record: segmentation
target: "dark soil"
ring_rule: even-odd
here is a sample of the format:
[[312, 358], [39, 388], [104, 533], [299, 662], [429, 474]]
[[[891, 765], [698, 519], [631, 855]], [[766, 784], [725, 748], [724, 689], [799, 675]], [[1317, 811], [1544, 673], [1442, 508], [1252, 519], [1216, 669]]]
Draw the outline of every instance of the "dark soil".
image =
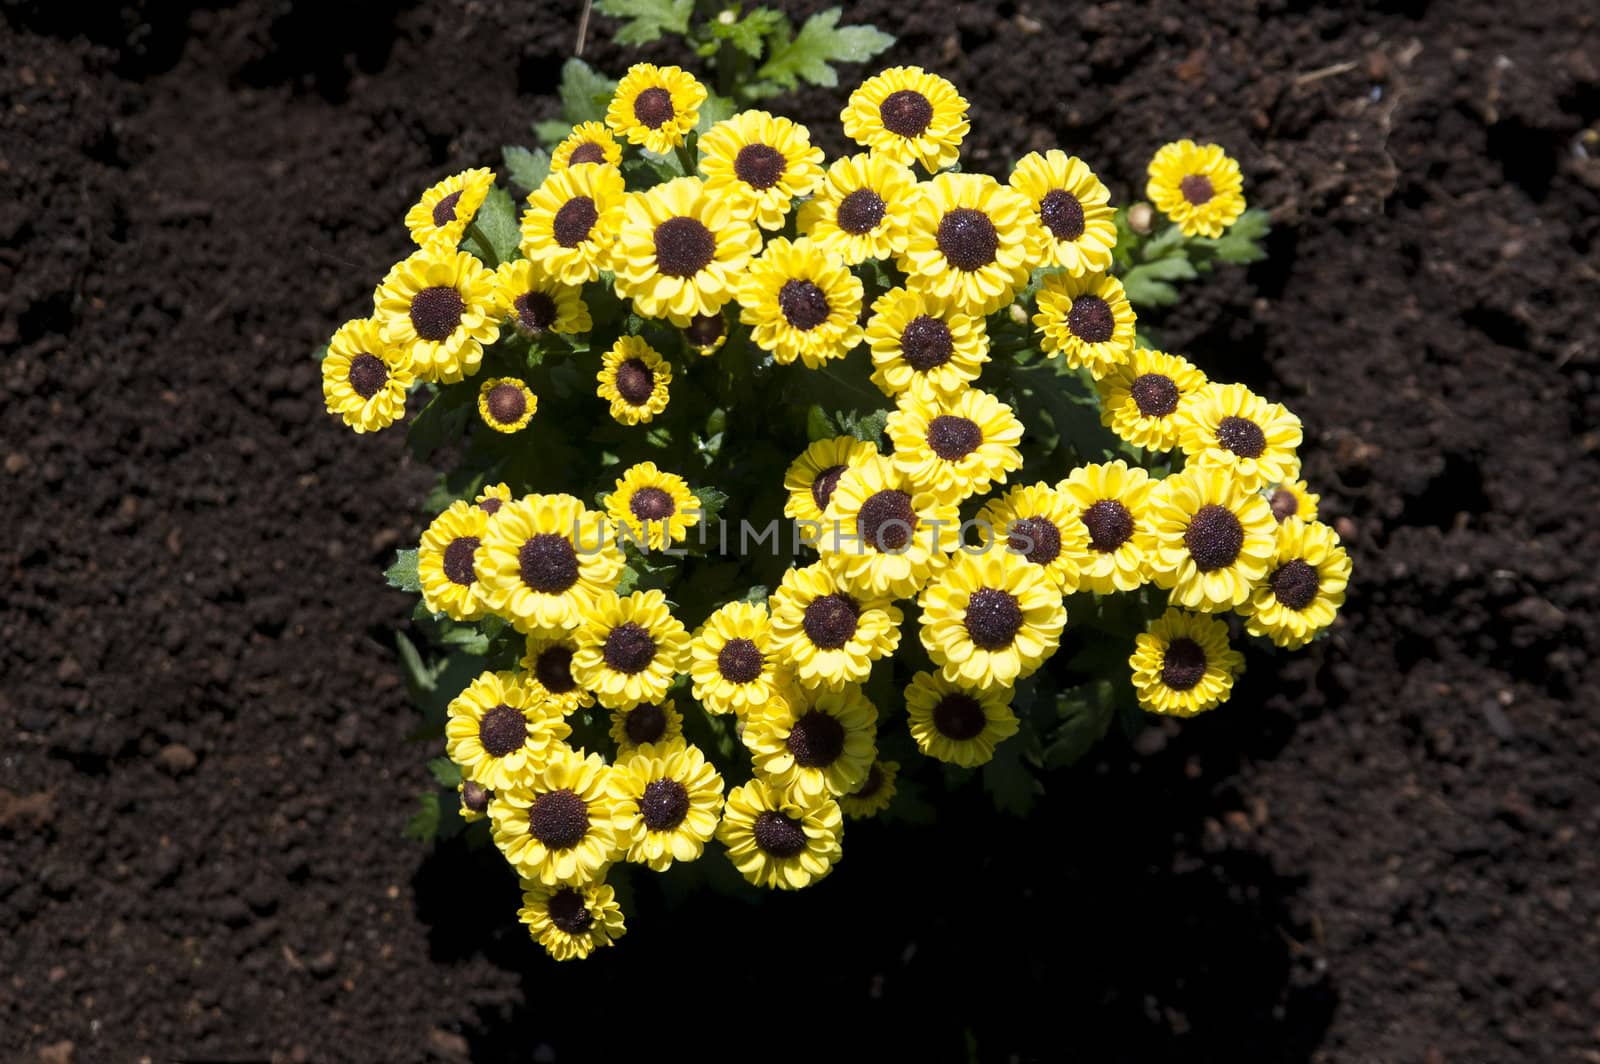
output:
[[[1246, 687], [1221, 713], [1109, 743], [1091, 762], [1050, 779], [1047, 806], [1025, 823], [997, 817], [976, 794], [970, 814], [931, 830], [853, 830], [848, 860], [823, 888], [754, 905], [640, 894], [623, 945], [584, 965], [551, 966], [514, 923], [515, 886], [492, 854], [422, 849], [399, 834], [427, 771], [389, 646], [409, 606], [378, 574], [395, 545], [414, 541], [426, 471], [407, 466], [399, 433], [359, 439], [323, 415], [312, 351], [407, 246], [400, 218], [419, 188], [526, 138], [574, 41], [577, 5], [464, 0], [410, 5], [280, 2], [76, 4], [7, 0], [0, 38], [0, 382], [5, 540], [0, 546], [0, 1058], [24, 1060], [616, 1060], [625, 1047], [713, 1057], [857, 1059], [888, 1038], [941, 1059], [1600, 1061], [1600, 786], [1596, 650], [1600, 271], [1600, 36], [1592, 4], [1409, 3], [1390, 13], [1315, 5], [1110, 4], [874, 2], [850, 12], [900, 34], [892, 59], [941, 68], [974, 102], [970, 166], [997, 169], [1022, 150], [1059, 144], [1087, 155], [1125, 202], [1158, 143], [1191, 133], [1230, 145], [1276, 224], [1269, 262], [1209, 278], [1164, 329], [1207, 370], [1287, 401], [1307, 423], [1306, 470], [1358, 562], [1350, 602], [1333, 637], [1300, 656], [1253, 657]], [[840, 91], [808, 91], [788, 103], [835, 152]], [[625, 63], [597, 19], [590, 55], [613, 72]]]

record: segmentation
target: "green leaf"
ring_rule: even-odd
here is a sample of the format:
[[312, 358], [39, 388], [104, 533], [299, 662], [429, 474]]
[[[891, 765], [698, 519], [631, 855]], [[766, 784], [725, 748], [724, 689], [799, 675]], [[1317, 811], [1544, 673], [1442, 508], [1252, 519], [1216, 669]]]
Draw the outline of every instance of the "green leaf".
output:
[[813, 404], [808, 411], [807, 420], [807, 428], [808, 440], [812, 442], [823, 439], [828, 439], [837, 435], [838, 431], [833, 420], [820, 404]]
[[469, 226], [462, 246], [491, 267], [515, 258], [520, 240], [520, 224], [516, 207], [509, 193], [496, 185], [490, 191]]
[[477, 388], [473, 383], [442, 387], [412, 422], [407, 432], [407, 443], [415, 459], [423, 462], [440, 447], [464, 432], [469, 414], [475, 406]]
[[326, 357], [330, 349], [328, 345], [324, 344], [313, 350], [312, 355], [313, 360], [321, 363]]
[[437, 685], [437, 671], [425, 663], [415, 645], [403, 632], [396, 632], [396, 645], [405, 675], [406, 682], [414, 701], [420, 702], [425, 695], [434, 691]]
[[621, 45], [635, 45], [649, 43], [659, 39], [665, 32], [687, 36], [694, 5], [693, 0], [597, 0], [594, 7], [599, 13], [624, 21], [614, 39]]
[[548, 175], [550, 166], [550, 155], [543, 149], [531, 150], [517, 146], [503, 146], [502, 151], [504, 162], [510, 181], [517, 187], [525, 191], [531, 191], [539, 187]]
[[758, 72], [758, 79], [772, 82], [786, 90], [794, 89], [801, 80], [824, 87], [835, 87], [839, 79], [831, 64], [838, 62], [863, 62], [883, 52], [894, 43], [895, 38], [871, 26], [836, 27], [843, 9], [833, 8], [811, 16], [791, 40], [782, 33], [775, 34], [771, 56]]
[[1079, 693], [1063, 694], [1058, 705], [1064, 718], [1052, 735], [1044, 753], [1044, 764], [1051, 769], [1073, 765], [1089, 752], [1104, 736], [1114, 715], [1112, 702], [1108, 699], [1088, 698]]
[[462, 778], [459, 766], [447, 757], [438, 757], [430, 760], [427, 764], [428, 769], [438, 783], [443, 787], [452, 789], [462, 782]]
[[728, 500], [728, 496], [717, 488], [711, 487], [701, 487], [693, 490], [692, 494], [700, 501], [702, 509], [701, 524], [708, 524], [717, 518], [724, 508]]
[[714, 93], [709, 93], [707, 99], [701, 106], [695, 132], [702, 134], [718, 123], [732, 117], [738, 108], [733, 100]]
[[419, 796], [417, 811], [408, 819], [404, 832], [406, 836], [425, 844], [433, 841], [438, 832], [441, 811], [438, 793], [431, 791]]
[[1270, 231], [1270, 214], [1263, 209], [1255, 208], [1246, 211], [1220, 238], [1197, 238], [1193, 243], [1202, 248], [1209, 249], [1219, 261], [1240, 264], [1257, 261], [1267, 257], [1262, 243]]
[[718, 19], [709, 24], [715, 38], [726, 41], [752, 59], [760, 59], [764, 45], [764, 37], [780, 35], [786, 42], [792, 33], [788, 19], [782, 12], [764, 6], [753, 9], [742, 18], [727, 24]]
[[889, 410], [875, 410], [862, 415], [852, 411], [847, 414], [836, 415], [836, 419], [842, 430], [857, 439], [877, 445], [881, 443], [881, 437], [886, 428]]
[[1123, 275], [1122, 282], [1129, 300], [1136, 305], [1157, 306], [1171, 305], [1178, 300], [1178, 292], [1171, 282], [1193, 280], [1197, 275], [1197, 270], [1181, 252], [1168, 257], [1134, 266]]
[[993, 758], [983, 766], [982, 775], [984, 788], [990, 793], [998, 810], [1020, 817], [1025, 816], [1031, 811], [1039, 795], [1043, 793], [1043, 787], [1028, 764], [1031, 732], [1025, 729], [1017, 735], [997, 745]]
[[571, 127], [583, 122], [603, 120], [610, 100], [616, 89], [617, 82], [596, 71], [581, 59], [574, 57], [567, 60], [563, 66], [559, 93], [562, 103], [562, 114], [567, 126], [554, 140], [561, 140], [569, 133]]
[[572, 132], [572, 126], [564, 120], [546, 120], [533, 123], [532, 129], [539, 141], [544, 145], [553, 146], [566, 138]]
[[389, 586], [413, 593], [420, 593], [421, 588], [418, 570], [417, 549], [402, 549], [397, 551], [395, 561], [384, 573]]

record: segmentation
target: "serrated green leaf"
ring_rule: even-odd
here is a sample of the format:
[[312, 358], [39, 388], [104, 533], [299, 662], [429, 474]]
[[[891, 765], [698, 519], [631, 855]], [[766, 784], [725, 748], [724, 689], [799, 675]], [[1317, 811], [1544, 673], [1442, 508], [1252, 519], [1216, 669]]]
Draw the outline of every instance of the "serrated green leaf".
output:
[[1027, 762], [1029, 733], [1025, 730], [1017, 735], [997, 745], [993, 758], [983, 766], [982, 777], [985, 790], [990, 793], [998, 810], [1020, 817], [1027, 815], [1043, 791], [1042, 785]]
[[1197, 246], [1210, 250], [1219, 261], [1240, 264], [1261, 260], [1267, 256], [1262, 243], [1270, 231], [1270, 216], [1267, 211], [1257, 208], [1246, 211], [1220, 238], [1200, 238], [1194, 241]]
[[1177, 289], [1171, 284], [1131, 272], [1123, 277], [1124, 290], [1130, 302], [1136, 306], [1170, 306], [1178, 301]]
[[567, 137], [572, 132], [572, 126], [562, 120], [545, 120], [534, 123], [532, 127], [534, 134], [543, 145], [554, 146]]
[[597, 0], [594, 7], [598, 12], [623, 22], [615, 37], [616, 43], [624, 45], [635, 45], [649, 43], [659, 39], [665, 33], [687, 35], [694, 4], [693, 0]]
[[717, 518], [724, 508], [728, 500], [728, 496], [717, 488], [711, 487], [701, 487], [693, 490], [693, 494], [700, 501], [702, 509], [701, 524], [708, 524]]
[[563, 139], [570, 131], [571, 127], [583, 122], [603, 120], [611, 97], [615, 91], [617, 82], [596, 71], [581, 59], [574, 57], [564, 62], [559, 93], [562, 103], [562, 114], [567, 126], [554, 140]]
[[775, 36], [772, 54], [756, 75], [759, 80], [771, 82], [786, 90], [795, 88], [801, 80], [824, 87], [835, 87], [839, 79], [832, 65], [837, 62], [863, 62], [883, 52], [894, 43], [895, 38], [871, 26], [836, 27], [843, 9], [834, 8], [810, 16], [791, 40], [781, 34]]
[[1044, 762], [1047, 768], [1059, 768], [1074, 764], [1092, 749], [1104, 736], [1114, 715], [1111, 700], [1085, 696], [1077, 691], [1061, 696], [1059, 707], [1064, 719], [1051, 736], [1044, 752]]
[[408, 819], [404, 832], [406, 836], [425, 844], [433, 841], [438, 832], [441, 808], [438, 793], [430, 791], [418, 797], [418, 810]]
[[509, 179], [517, 187], [525, 192], [529, 192], [540, 187], [548, 175], [551, 161], [549, 153], [542, 149], [531, 150], [518, 146], [504, 146], [501, 151]]
[[1142, 258], [1146, 261], [1166, 257], [1182, 246], [1185, 239], [1181, 230], [1176, 224], [1169, 224], [1146, 243], [1142, 251]]
[[737, 105], [733, 100], [714, 93], [709, 93], [707, 99], [701, 106], [695, 132], [703, 134], [716, 124], [731, 117], [736, 113]]
[[784, 42], [791, 38], [792, 30], [786, 15], [779, 11], [764, 6], [753, 9], [742, 18], [728, 24], [714, 19], [710, 24], [714, 37], [719, 40], [725, 40], [752, 59], [760, 59], [765, 43], [765, 38], [779, 35]]
[[438, 783], [445, 788], [453, 788], [462, 782], [462, 778], [459, 766], [447, 757], [438, 757], [430, 760], [427, 764], [428, 769]]
[[417, 549], [402, 549], [397, 551], [395, 562], [383, 573], [390, 587], [413, 593], [420, 593], [421, 588], [418, 570]]
[[819, 440], [832, 438], [839, 433], [833, 420], [820, 404], [813, 404], [808, 411], [807, 420], [807, 428], [808, 440], [812, 442]]
[[515, 258], [520, 240], [520, 224], [516, 207], [509, 193], [498, 185], [490, 190], [468, 228], [462, 247], [491, 267]]
[[838, 418], [841, 427], [850, 435], [857, 439], [877, 445], [881, 443], [881, 437], [886, 428], [889, 410], [877, 410], [858, 415], [853, 412], [846, 417], [842, 416]]

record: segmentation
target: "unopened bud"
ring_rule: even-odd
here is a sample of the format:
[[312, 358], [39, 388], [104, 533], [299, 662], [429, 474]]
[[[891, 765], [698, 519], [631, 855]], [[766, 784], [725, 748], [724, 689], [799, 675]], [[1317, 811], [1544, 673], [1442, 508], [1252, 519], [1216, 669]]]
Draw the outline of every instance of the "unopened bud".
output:
[[737, 14], [731, 9], [724, 9], [717, 17], [718, 22], [725, 26], [732, 26], [737, 20]]
[[462, 804], [469, 811], [480, 814], [486, 811], [491, 795], [488, 789], [473, 781], [465, 781], [462, 786], [461, 793]]
[[1127, 213], [1128, 224], [1133, 231], [1141, 235], [1146, 235], [1150, 233], [1154, 224], [1154, 211], [1150, 204], [1143, 202], [1139, 202], [1130, 206]]
[[1012, 321], [1019, 325], [1024, 325], [1028, 324], [1028, 314], [1026, 308], [1018, 303], [1012, 303], [1007, 310]]

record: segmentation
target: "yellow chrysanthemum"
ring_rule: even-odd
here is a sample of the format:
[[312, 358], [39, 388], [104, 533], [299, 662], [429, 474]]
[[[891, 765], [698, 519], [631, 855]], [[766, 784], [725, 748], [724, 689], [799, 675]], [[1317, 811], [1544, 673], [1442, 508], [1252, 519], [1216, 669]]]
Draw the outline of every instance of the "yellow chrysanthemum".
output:
[[761, 603], [729, 602], [713, 612], [692, 638], [690, 670], [694, 695], [709, 713], [743, 715], [780, 697], [789, 684], [773, 635], [767, 606]]
[[697, 354], [702, 357], [708, 357], [714, 354], [725, 344], [728, 335], [726, 319], [721, 311], [714, 314], [694, 316], [682, 331], [687, 344]]
[[447, 756], [461, 768], [463, 777], [496, 792], [530, 781], [530, 775], [538, 770], [571, 732], [565, 719], [515, 672], [484, 672], [449, 703], [445, 731]]
[[1009, 179], [1010, 186], [1032, 204], [1040, 246], [1036, 265], [1063, 267], [1072, 275], [1105, 271], [1112, 265], [1112, 251], [1117, 241], [1114, 210], [1109, 205], [1109, 191], [1082, 160], [1054, 148], [1044, 153], [1032, 152], [1018, 161]]
[[494, 184], [494, 174], [490, 169], [476, 168], [453, 175], [430, 187], [407, 212], [405, 223], [415, 243], [422, 247], [441, 244], [453, 251]]
[[486, 611], [476, 570], [477, 555], [488, 524], [488, 515], [478, 507], [459, 499], [437, 516], [422, 535], [417, 554], [417, 567], [423, 602], [427, 609], [436, 614], [442, 613], [457, 621], [470, 621], [482, 617]]
[[605, 120], [607, 126], [630, 142], [658, 155], [665, 155], [681, 144], [698, 123], [699, 109], [707, 99], [707, 89], [690, 74], [679, 67], [639, 63], [631, 67], [620, 81], [608, 108]]
[[690, 528], [700, 523], [702, 512], [701, 502], [681, 476], [660, 470], [653, 462], [643, 462], [630, 467], [616, 482], [615, 490], [607, 497], [606, 506], [617, 535], [656, 550], [666, 549], [671, 543], [686, 541]]
[[556, 172], [587, 164], [597, 164], [620, 167], [622, 162], [622, 149], [605, 125], [601, 122], [590, 121], [577, 124], [568, 136], [551, 151], [550, 170]]
[[611, 268], [610, 251], [622, 223], [627, 195], [622, 174], [610, 166], [580, 166], [550, 173], [540, 187], [529, 194], [520, 225], [520, 253], [537, 266], [541, 274], [571, 286], [598, 279], [602, 269]]
[[1064, 595], [1077, 591], [1079, 584], [1078, 559], [1088, 550], [1088, 535], [1071, 500], [1060, 492], [1043, 483], [1030, 486], [1016, 486], [1002, 496], [990, 499], [975, 518], [982, 545], [990, 550], [1003, 541], [1005, 550], [1038, 567]]
[[678, 744], [640, 746], [613, 770], [610, 788], [617, 807], [612, 824], [627, 850], [626, 859], [663, 872], [674, 863], [697, 860], [716, 830], [724, 803], [724, 781], [697, 746]]
[[1266, 578], [1255, 586], [1248, 601], [1239, 606], [1239, 612], [1246, 617], [1246, 629], [1253, 635], [1268, 637], [1279, 646], [1295, 650], [1309, 642], [1316, 633], [1330, 626], [1343, 602], [1353, 565], [1334, 531], [1326, 525], [1288, 517], [1277, 526], [1274, 553], [1268, 564]]
[[855, 819], [870, 818], [887, 808], [896, 793], [896, 782], [899, 766], [898, 762], [878, 760], [873, 763], [863, 783], [849, 794], [837, 797], [837, 802], [845, 815]]
[[905, 394], [887, 420], [886, 432], [894, 444], [893, 462], [914, 484], [952, 503], [959, 503], [997, 483], [1005, 483], [1008, 474], [1021, 468], [1023, 460], [1018, 448], [1024, 428], [1009, 407], [987, 392], [970, 388], [956, 393], [953, 397], [923, 400]]
[[911, 287], [949, 303], [953, 308], [979, 317], [990, 314], [1011, 301], [1016, 292], [1027, 285], [1037, 240], [1031, 205], [1024, 197], [984, 174], [944, 173], [919, 186], [908, 231], [905, 251], [899, 260]]
[[387, 341], [378, 319], [354, 319], [341, 326], [330, 340], [321, 368], [326, 409], [358, 433], [380, 430], [404, 416], [407, 391], [414, 379], [409, 352]]
[[613, 945], [626, 931], [623, 915], [611, 886], [597, 882], [548, 887], [532, 880], [523, 880], [523, 905], [517, 916], [528, 928], [530, 936], [544, 948], [552, 959], [559, 961], [587, 958], [594, 950]]
[[593, 325], [588, 306], [583, 299], [581, 286], [566, 284], [544, 272], [529, 259], [515, 259], [501, 264], [494, 275], [501, 316], [522, 335], [537, 338], [551, 332], [570, 335], [589, 332]]
[[804, 798], [849, 794], [864, 783], [877, 754], [876, 739], [877, 710], [856, 684], [848, 684], [839, 689], [799, 692], [793, 700], [779, 701], [748, 717], [741, 737], [750, 751], [755, 771], [775, 787]]
[[726, 845], [730, 859], [747, 880], [756, 886], [783, 889], [801, 889], [825, 877], [842, 855], [842, 815], [838, 803], [827, 795], [810, 798], [795, 792], [784, 792], [758, 777], [728, 792], [724, 815], [716, 836]]
[[514, 499], [508, 484], [503, 482], [492, 485], [488, 485], [475, 497], [474, 504], [486, 514], [491, 517], [498, 513], [500, 507]]
[[741, 306], [741, 322], [752, 326], [752, 340], [785, 365], [799, 359], [809, 368], [819, 368], [823, 363], [842, 358], [861, 341], [863, 331], [859, 323], [864, 285], [838, 258], [803, 239], [792, 242], [781, 236], [770, 241], [760, 256], [753, 261], [736, 294]]
[[608, 709], [629, 709], [643, 702], [662, 702], [674, 678], [688, 667], [690, 637], [683, 624], [670, 614], [664, 593], [652, 589], [622, 597], [608, 591], [593, 604], [575, 635], [578, 648], [572, 663], [574, 676]]
[[1013, 694], [1011, 688], [954, 682], [938, 674], [918, 671], [904, 694], [911, 734], [922, 753], [937, 760], [969, 768], [984, 764], [992, 759], [998, 743], [1019, 731], [1019, 721], [1010, 707]]
[[1206, 612], [1219, 612], [1243, 604], [1250, 596], [1251, 588], [1266, 575], [1273, 553], [1277, 526], [1266, 499], [1243, 488], [1225, 469], [1196, 467], [1166, 478], [1150, 494], [1148, 504], [1153, 539], [1146, 559], [1149, 576], [1160, 587], [1170, 589], [1172, 603]]
[[490, 790], [475, 782], [464, 780], [457, 785], [459, 803], [458, 813], [464, 823], [474, 823], [485, 818], [489, 802], [493, 796]]
[[417, 378], [451, 384], [478, 372], [484, 347], [497, 341], [500, 329], [492, 272], [471, 255], [437, 243], [416, 252], [393, 266], [374, 293], [375, 313], [387, 341], [406, 352]]
[[570, 632], [557, 633], [542, 631], [528, 635], [526, 642], [526, 651], [519, 664], [529, 685], [553, 710], [564, 716], [594, 704], [593, 695], [582, 687], [572, 675], [571, 665], [578, 646]]
[[1070, 548], [1080, 572], [1079, 589], [1104, 594], [1135, 589], [1146, 581], [1145, 565], [1152, 529], [1148, 509], [1149, 496], [1154, 484], [1146, 471], [1119, 460], [1080, 467], [1056, 485], [1057, 489], [1076, 510], [1076, 519], [1084, 536], [1073, 536]]
[[1304, 480], [1286, 480], [1263, 488], [1263, 494], [1268, 500], [1276, 519], [1281, 522], [1291, 517], [1295, 517], [1307, 522], [1317, 521], [1320, 495], [1312, 493]]
[[933, 663], [942, 667], [944, 678], [969, 685], [1008, 687], [1032, 672], [1057, 649], [1067, 618], [1060, 591], [1041, 569], [1007, 552], [961, 553], [921, 592], [921, 640]]
[[698, 140], [699, 166], [709, 194], [729, 201], [736, 218], [755, 221], [764, 230], [782, 229], [792, 200], [810, 194], [823, 178], [822, 150], [811, 145], [807, 128], [785, 117], [776, 117], [765, 111], [749, 110], [716, 124]]
[[902, 598], [916, 594], [959, 542], [959, 512], [955, 505], [941, 500], [934, 492], [920, 488], [888, 458], [882, 456], [865, 458], [840, 475], [824, 514], [824, 528], [815, 544], [824, 561], [852, 594], [873, 597]]
[[570, 629], [579, 625], [599, 595], [609, 594], [619, 579], [624, 562], [621, 550], [607, 533], [603, 515], [586, 509], [578, 499], [566, 494], [532, 495], [501, 507], [487, 527], [476, 561], [478, 578], [485, 601], [494, 612], [510, 620], [521, 631]]
[[521, 875], [547, 886], [574, 885], [600, 880], [606, 867], [622, 855], [623, 848], [612, 826], [617, 804], [608, 791], [611, 771], [599, 754], [586, 755], [559, 748], [516, 786], [496, 793], [489, 807], [493, 838], [503, 855]]
[[966, 117], [968, 105], [951, 83], [916, 66], [889, 67], [861, 84], [851, 95], [841, 117], [845, 135], [872, 151], [902, 164], [920, 163], [930, 174], [954, 165], [959, 157], [959, 146], [971, 127]]
[[615, 709], [610, 711], [610, 735], [617, 745], [620, 759], [630, 756], [642, 746], [662, 746], [683, 740], [683, 716], [676, 708], [674, 700], [668, 699], [661, 702], [641, 702], [628, 709]]
[[1038, 311], [1032, 319], [1042, 338], [1042, 347], [1051, 357], [1062, 355], [1071, 368], [1087, 368], [1097, 381], [1131, 358], [1135, 344], [1136, 315], [1120, 281], [1110, 273], [1090, 273], [1077, 277], [1060, 273], [1046, 276], [1036, 296]]
[[497, 432], [513, 434], [526, 427], [537, 410], [537, 397], [527, 385], [516, 377], [487, 378], [479, 388], [478, 409], [482, 421]]
[[788, 569], [770, 600], [772, 640], [775, 651], [803, 686], [835, 690], [867, 680], [873, 661], [892, 655], [900, 643], [901, 612], [888, 597], [853, 593], [844, 586], [838, 575], [820, 562], [807, 567]]
[[669, 386], [673, 375], [672, 366], [641, 337], [627, 335], [619, 337], [603, 356], [601, 369], [597, 375], [599, 397], [609, 402], [611, 417], [624, 424], [635, 425], [648, 422], [666, 408], [669, 398]]
[[814, 197], [801, 205], [797, 215], [797, 231], [823, 250], [839, 255], [847, 265], [856, 266], [870, 259], [883, 260], [904, 253], [917, 180], [910, 168], [882, 155], [862, 154], [839, 158], [832, 163]]
[[821, 523], [824, 519], [824, 512], [840, 477], [849, 468], [878, 454], [876, 445], [848, 435], [813, 441], [801, 455], [787, 469], [783, 484], [788, 493], [784, 513], [795, 521]]
[[1206, 384], [1206, 376], [1184, 358], [1143, 348], [1135, 348], [1131, 360], [1116, 365], [1095, 383], [1101, 404], [1101, 422], [1124, 440], [1145, 450], [1168, 451], [1180, 443], [1180, 416], [1195, 400], [1197, 394]]
[[1150, 161], [1146, 197], [1178, 226], [1185, 236], [1219, 237], [1244, 212], [1246, 204], [1242, 192], [1242, 177], [1238, 163], [1227, 155], [1222, 147], [1216, 144], [1198, 145], [1186, 139], [1164, 145]]
[[1136, 695], [1141, 707], [1150, 712], [1189, 717], [1211, 709], [1228, 699], [1235, 679], [1244, 667], [1244, 657], [1230, 647], [1226, 623], [1205, 615], [1169, 608], [1162, 617], [1151, 622], [1145, 633], [1139, 634], [1129, 663]]
[[695, 317], [714, 314], [732, 299], [762, 241], [754, 224], [736, 219], [727, 200], [709, 194], [702, 180], [685, 177], [671, 180], [629, 197], [611, 259], [617, 295], [632, 300], [635, 311], [645, 318], [665, 318], [680, 329], [688, 326]]
[[923, 399], [955, 395], [976, 380], [988, 359], [989, 343], [983, 316], [974, 317], [953, 308], [948, 302], [905, 288], [893, 288], [875, 299], [865, 331], [874, 366], [872, 381], [887, 395], [896, 396], [907, 393]]
[[1303, 438], [1300, 419], [1279, 403], [1271, 403], [1238, 384], [1211, 384], [1203, 388], [1179, 416], [1180, 442], [1191, 466], [1223, 468], [1244, 490], [1255, 491], [1267, 485], [1297, 478], [1301, 463], [1296, 450]]

